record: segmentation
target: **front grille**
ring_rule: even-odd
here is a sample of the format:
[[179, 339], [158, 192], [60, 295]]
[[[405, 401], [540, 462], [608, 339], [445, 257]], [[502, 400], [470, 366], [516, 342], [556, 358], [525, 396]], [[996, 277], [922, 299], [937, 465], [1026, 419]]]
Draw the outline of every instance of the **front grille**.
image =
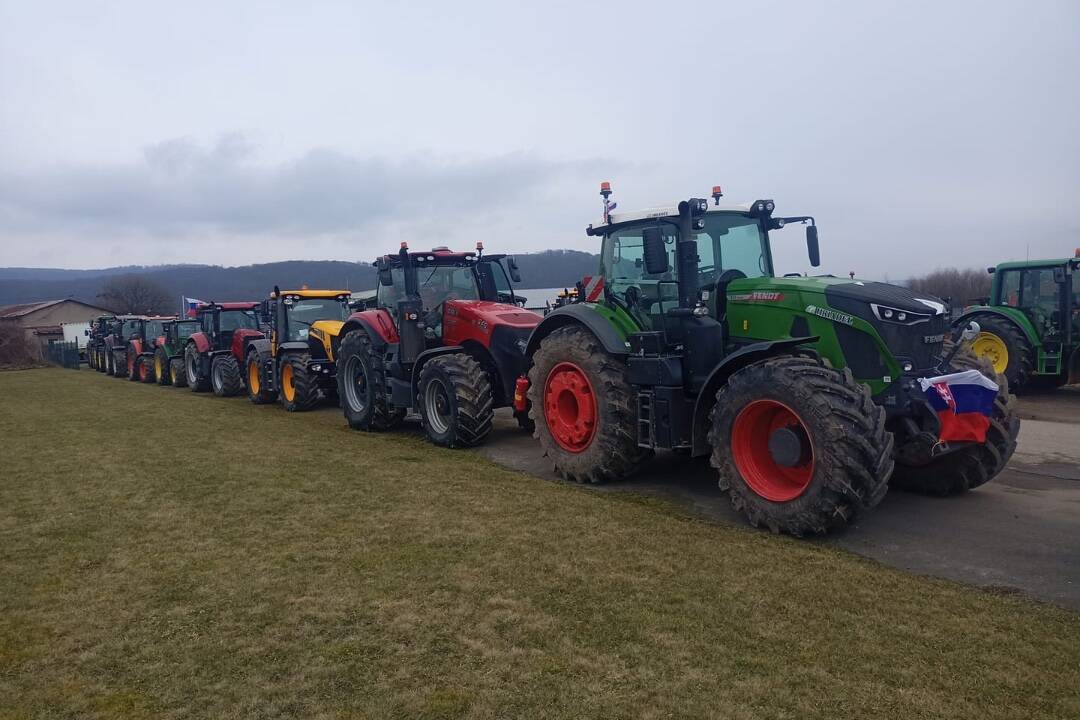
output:
[[946, 332], [944, 315], [932, 317], [925, 322], [907, 326], [875, 320], [873, 324], [892, 354], [896, 356], [910, 359], [917, 369], [926, 369], [935, 366], [942, 353], [943, 337]]

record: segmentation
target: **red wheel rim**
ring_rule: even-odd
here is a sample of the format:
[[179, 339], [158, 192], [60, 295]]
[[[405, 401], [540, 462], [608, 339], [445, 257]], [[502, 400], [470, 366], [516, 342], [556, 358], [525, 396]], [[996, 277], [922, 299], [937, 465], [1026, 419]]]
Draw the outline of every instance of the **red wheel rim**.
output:
[[561, 448], [572, 453], [580, 453], [590, 446], [596, 431], [598, 415], [595, 396], [592, 386], [583, 370], [573, 363], [564, 362], [556, 365], [548, 375], [544, 390], [545, 419], [552, 437]]
[[[748, 403], [735, 418], [732, 431], [732, 452], [734, 461], [741, 476], [755, 493], [769, 501], [784, 502], [792, 500], [803, 494], [812, 480], [815, 466], [814, 449], [806, 426], [798, 415], [789, 406], [774, 400], [763, 399]], [[805, 451], [795, 465], [782, 465], [774, 458], [769, 446], [770, 439], [776, 430], [789, 429], [805, 439]]]
[[139, 374], [140, 379], [145, 381], [149, 375], [149, 369], [148, 365], [145, 361], [140, 367]]

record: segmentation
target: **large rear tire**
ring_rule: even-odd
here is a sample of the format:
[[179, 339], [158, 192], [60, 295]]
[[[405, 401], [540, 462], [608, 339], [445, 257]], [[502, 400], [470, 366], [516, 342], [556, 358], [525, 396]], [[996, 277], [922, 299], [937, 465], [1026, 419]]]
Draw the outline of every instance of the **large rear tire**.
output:
[[755, 363], [735, 372], [718, 392], [710, 418], [711, 465], [719, 471], [719, 487], [729, 494], [734, 509], [747, 517], [751, 525], [793, 535], [821, 533], [850, 524], [861, 513], [877, 505], [886, 494], [893, 467], [893, 435], [885, 430], [885, 410], [873, 402], [868, 388], [855, 380], [850, 370], [836, 371], [809, 357], [782, 356]]
[[170, 371], [170, 360], [164, 348], [159, 348], [155, 351], [154, 360], [154, 373], [157, 384], [161, 386], [167, 386], [171, 384]]
[[1018, 391], [1028, 383], [1035, 365], [1035, 350], [1021, 329], [1014, 323], [1006, 318], [987, 313], [973, 315], [970, 319], [979, 323], [980, 332], [974, 340], [966, 344], [966, 348], [975, 356], [986, 359], [995, 373], [1005, 375], [1012, 391]]
[[214, 394], [220, 397], [230, 397], [240, 394], [244, 389], [239, 366], [236, 360], [231, 354], [214, 356], [211, 368], [211, 384]]
[[258, 405], [271, 403], [277, 401], [277, 392], [270, 387], [264, 376], [264, 368], [267, 360], [262, 353], [254, 350], [247, 354], [245, 366], [248, 396], [251, 402]]
[[426, 363], [421, 371], [418, 387], [420, 411], [423, 426], [428, 437], [434, 444], [449, 448], [477, 446], [491, 433], [494, 414], [494, 402], [490, 380], [480, 363], [464, 353], [459, 352], [435, 357]]
[[[1015, 451], [1021, 422], [1016, 413], [1016, 397], [1010, 393], [1010, 382], [1006, 376], [996, 371], [988, 358], [978, 357], [966, 347], [961, 347], [951, 362], [952, 371], [978, 370], [998, 384], [999, 388], [992, 413], [985, 443], [967, 445], [919, 465], [906, 464], [903, 456], [899, 457], [891, 483], [894, 487], [913, 492], [941, 497], [955, 495], [971, 490], [990, 481], [1002, 471]], [[949, 353], [948, 342], [944, 352]]]
[[366, 431], [382, 431], [395, 427], [404, 417], [406, 410], [392, 406], [387, 396], [383, 360], [380, 353], [373, 351], [371, 340], [365, 330], [353, 330], [345, 335], [340, 345], [337, 376], [339, 400], [348, 423], [354, 429]]
[[541, 341], [529, 373], [530, 385], [528, 393], [531, 404], [530, 418], [535, 422], [534, 435], [560, 475], [569, 481], [598, 483], [625, 478], [635, 472], [648, 452], [637, 446], [635, 397], [629, 382], [625, 363], [607, 353], [590, 331], [580, 326], [558, 328]]
[[136, 364], [138, 379], [141, 383], [147, 384], [151, 384], [156, 381], [154, 361], [153, 356], [141, 355], [136, 360]]
[[172, 358], [169, 363], [169, 379], [173, 387], [182, 388], [187, 386], [187, 380], [184, 359], [180, 358]]
[[127, 362], [127, 371], [126, 376], [132, 382], [136, 382], [141, 381], [141, 356], [135, 350], [135, 346], [129, 345], [125, 355]]
[[201, 357], [194, 344], [189, 344], [185, 349], [184, 362], [186, 381], [186, 385], [194, 392], [206, 392], [210, 390], [210, 378], [202, 374], [202, 366]]
[[281, 365], [279, 370], [280, 384], [279, 398], [285, 410], [291, 412], [306, 411], [311, 409], [317, 404], [320, 397], [319, 391], [314, 379], [308, 369], [308, 364], [311, 356], [307, 353], [292, 352], [280, 360]]
[[117, 378], [124, 378], [128, 376], [128, 370], [126, 352], [123, 350], [114, 350], [112, 366], [113, 370], [113, 376]]

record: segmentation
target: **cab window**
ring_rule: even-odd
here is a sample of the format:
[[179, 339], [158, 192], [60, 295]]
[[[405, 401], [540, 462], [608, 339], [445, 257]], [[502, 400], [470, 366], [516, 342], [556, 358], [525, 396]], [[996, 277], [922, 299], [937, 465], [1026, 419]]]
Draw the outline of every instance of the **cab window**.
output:
[[647, 329], [661, 329], [663, 321], [663, 315], [669, 309], [677, 306], [678, 298], [675, 263], [675, 243], [676, 231], [674, 226], [661, 226], [668, 257], [668, 271], [654, 275], [647, 273], [644, 264], [643, 241], [643, 228], [639, 226], [616, 231], [606, 237], [602, 254], [602, 271], [608, 291]]

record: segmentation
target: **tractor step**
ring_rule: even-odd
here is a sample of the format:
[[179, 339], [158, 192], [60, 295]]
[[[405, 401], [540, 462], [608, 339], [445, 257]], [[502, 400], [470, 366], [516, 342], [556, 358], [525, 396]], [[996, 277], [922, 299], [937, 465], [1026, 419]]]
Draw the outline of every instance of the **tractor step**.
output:
[[637, 395], [637, 443], [639, 447], [651, 449], [656, 447], [655, 427], [653, 415], [654, 405], [654, 393], [650, 390], [640, 390]]

